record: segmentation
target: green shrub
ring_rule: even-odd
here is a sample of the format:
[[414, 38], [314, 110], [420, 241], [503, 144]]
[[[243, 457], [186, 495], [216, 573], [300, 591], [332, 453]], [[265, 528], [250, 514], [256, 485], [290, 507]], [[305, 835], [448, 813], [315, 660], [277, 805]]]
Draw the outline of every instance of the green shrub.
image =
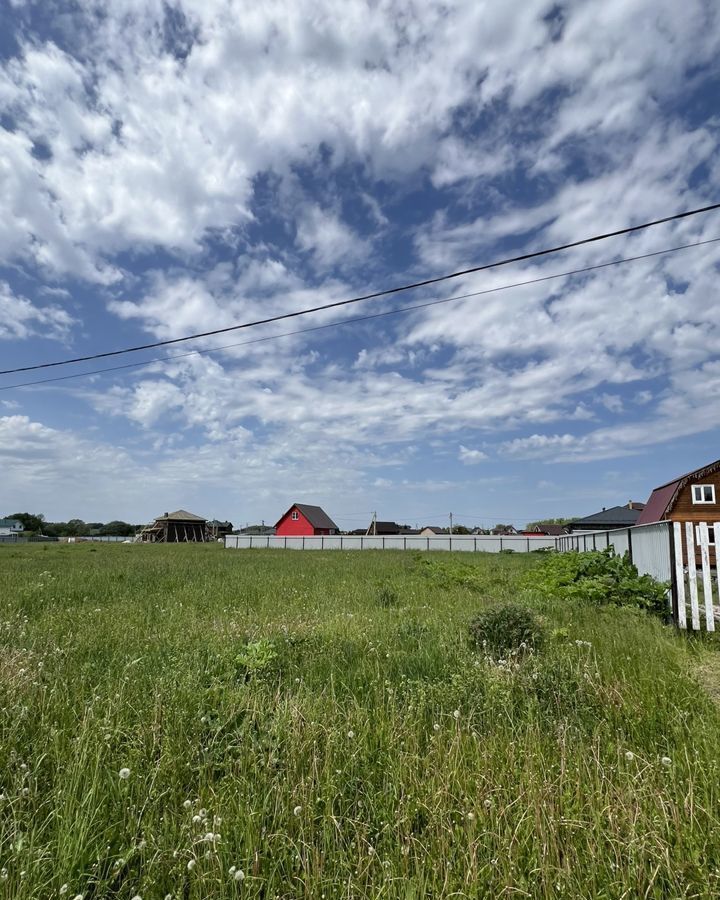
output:
[[667, 584], [656, 582], [650, 575], [640, 575], [627, 556], [615, 556], [609, 548], [601, 551], [558, 553], [548, 556], [543, 563], [530, 573], [526, 581], [528, 587], [539, 589], [552, 595], [570, 598], [594, 605], [606, 605], [627, 606], [643, 609], [660, 614], [667, 614]]
[[508, 652], [529, 649], [539, 649], [545, 641], [545, 627], [535, 612], [524, 606], [517, 604], [508, 604], [491, 607], [479, 613], [469, 626], [471, 642], [475, 647], [485, 649], [494, 655], [503, 655]]

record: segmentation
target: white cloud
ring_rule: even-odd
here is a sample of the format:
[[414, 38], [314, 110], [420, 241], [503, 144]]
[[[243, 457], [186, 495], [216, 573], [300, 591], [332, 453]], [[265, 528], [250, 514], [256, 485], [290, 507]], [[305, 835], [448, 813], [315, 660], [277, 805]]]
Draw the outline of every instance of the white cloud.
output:
[[479, 463], [488, 458], [486, 453], [477, 449], [470, 449], [460, 443], [458, 457], [460, 461], [467, 465], [471, 465]]
[[[12, 112], [16, 128], [3, 134], [3, 220], [18, 223], [2, 243], [6, 259], [22, 256], [54, 269], [103, 282], [119, 276], [106, 259], [125, 249], [160, 246], [183, 254], [198, 251], [204, 237], [252, 222], [254, 177], [271, 171], [285, 177], [296, 166], [322, 167], [330, 172], [351, 160], [373, 175], [401, 181], [432, 164], [436, 184], [499, 174], [517, 164], [562, 165], [565, 141], [578, 135], [601, 142], [604, 135], [638, 131], [657, 111], [657, 96], [675, 97], [685, 69], [713, 59], [717, 52], [717, 9], [701, 0], [689, 0], [681, 9], [671, 0], [653, 4], [651, 18], [645, 0], [614, 0], [603, 5], [602, 15], [588, 2], [565, 8], [565, 32], [555, 41], [545, 20], [547, 0], [514, 5], [429, 2], [409, 8], [349, 1], [339, 17], [329, 0], [317, 3], [273, 1], [252, 8], [224, 0], [184, 0], [171, 8], [157, 0], [104, 3], [86, 0], [68, 14], [68, 49], [24, 39], [21, 56], [0, 68], [0, 101]], [[319, 216], [313, 204], [289, 211], [301, 224], [301, 242], [328, 260], [356, 241], [341, 220]], [[457, 111], [469, 116], [505, 103], [507, 125], [476, 145], [451, 133]], [[558, 86], [569, 92], [522, 143], [514, 140], [512, 130], [538, 118], [533, 105], [543, 93]], [[602, 143], [604, 152], [624, 153], [623, 140]], [[170, 16], [185, 32], [170, 41]], [[36, 140], [48, 148], [47, 158], [32, 155]], [[672, 169], [666, 156], [658, 155], [655, 168]], [[608, 195], [605, 209], [613, 211], [616, 196]]]
[[349, 261], [356, 263], [366, 257], [370, 247], [362, 240], [335, 214], [314, 205], [307, 208], [298, 222], [298, 226], [296, 242], [301, 249], [313, 254], [318, 265], [323, 268], [331, 268], [339, 265], [344, 267]]
[[0, 281], [0, 339], [23, 339], [35, 335], [58, 340], [66, 339], [76, 320], [60, 307], [51, 305], [37, 306], [28, 299], [14, 294], [7, 282]]

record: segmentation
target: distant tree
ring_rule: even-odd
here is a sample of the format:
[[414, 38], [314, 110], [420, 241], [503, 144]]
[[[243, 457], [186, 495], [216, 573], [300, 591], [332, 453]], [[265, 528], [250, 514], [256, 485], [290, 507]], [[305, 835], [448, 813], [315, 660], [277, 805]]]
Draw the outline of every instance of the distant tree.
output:
[[470, 529], [465, 526], [461, 525], [453, 525], [453, 534], [466, 535], [472, 534], [471, 533]]
[[513, 526], [508, 524], [497, 523], [494, 527], [493, 531], [498, 532], [512, 530]]
[[66, 524], [66, 534], [69, 536], [80, 536], [88, 534], [88, 526], [82, 519], [71, 519]]
[[128, 523], [121, 520], [113, 520], [99, 527], [98, 534], [105, 536], [109, 535], [118, 536], [133, 536], [136, 532], [136, 527]]
[[536, 527], [548, 524], [565, 525], [574, 520], [571, 518], [549, 518], [527, 523], [526, 530], [532, 530]]
[[41, 514], [30, 514], [26, 512], [24, 513], [15, 513], [7, 517], [8, 518], [17, 520], [21, 522], [25, 531], [37, 533], [42, 531], [44, 520], [44, 516]]

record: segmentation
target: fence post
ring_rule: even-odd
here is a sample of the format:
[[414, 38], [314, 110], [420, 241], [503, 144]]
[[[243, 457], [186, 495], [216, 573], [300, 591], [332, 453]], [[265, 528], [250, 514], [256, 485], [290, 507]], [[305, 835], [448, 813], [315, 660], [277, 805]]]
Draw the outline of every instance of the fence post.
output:
[[677, 629], [679, 624], [678, 605], [678, 586], [677, 567], [675, 564], [675, 529], [672, 522], [668, 522], [668, 539], [670, 546], [670, 602], [672, 606], [673, 623]]
[[503, 549], [503, 545], [502, 536], [500, 536], [500, 551], [501, 553]]
[[633, 563], [632, 534], [632, 529], [628, 527], [628, 554], [630, 563]]
[[529, 554], [530, 550], [530, 539], [531, 538], [527, 537], [527, 551]]

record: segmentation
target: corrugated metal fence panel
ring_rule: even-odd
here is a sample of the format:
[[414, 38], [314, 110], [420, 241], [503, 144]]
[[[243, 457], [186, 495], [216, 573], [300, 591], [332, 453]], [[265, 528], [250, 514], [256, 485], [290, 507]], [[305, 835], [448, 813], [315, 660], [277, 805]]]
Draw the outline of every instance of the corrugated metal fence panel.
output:
[[416, 535], [378, 536], [318, 536], [294, 537], [255, 535], [227, 535], [225, 539], [225, 547], [231, 549], [265, 548], [276, 549], [306, 549], [347, 550], [374, 549], [426, 551], [430, 550], [496, 552], [507, 549], [522, 552], [555, 547], [555, 539], [542, 536], [533, 537], [521, 536], [492, 536], [446, 535], [430, 537], [421, 537]]
[[660, 522], [654, 524], [637, 526], [632, 529], [632, 559], [640, 574], [647, 574], [661, 582], [671, 582], [672, 574], [671, 543], [670, 532], [671, 526], [669, 522]]
[[629, 549], [629, 544], [628, 529], [621, 529], [623, 530], [613, 531], [608, 533], [608, 539], [609, 545], [613, 547], [616, 555], [623, 556]]

